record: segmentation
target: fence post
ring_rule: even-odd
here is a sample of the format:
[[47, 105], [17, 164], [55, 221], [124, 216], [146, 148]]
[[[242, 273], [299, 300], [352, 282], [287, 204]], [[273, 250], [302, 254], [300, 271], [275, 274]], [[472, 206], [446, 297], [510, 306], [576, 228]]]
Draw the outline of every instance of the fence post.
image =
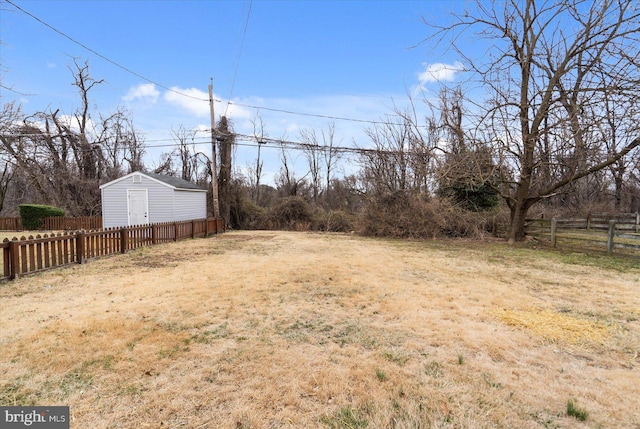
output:
[[124, 227], [120, 229], [120, 247], [121, 245], [120, 252], [122, 253], [126, 253], [128, 246], [128, 233], [127, 228]]
[[76, 245], [76, 255], [78, 265], [83, 263], [84, 249], [84, 234], [82, 231], [78, 231], [75, 235]]
[[194, 220], [193, 219], [191, 223], [192, 225], [191, 238], [194, 239], [195, 239], [196, 235], [195, 233], [196, 227], [196, 221]]
[[208, 230], [209, 223], [208, 218], [205, 218], [205, 238], [208, 238], [209, 234], [209, 228]]
[[557, 237], [556, 238], [557, 226], [557, 222], [556, 218], [552, 218], [551, 223], [551, 242], [553, 247], [556, 247]]
[[10, 268], [9, 279], [14, 279], [19, 276], [19, 243], [16, 239], [9, 242]]
[[615, 227], [616, 221], [614, 220], [610, 220], [609, 223], [608, 235], [607, 246], [607, 253], [610, 254], [613, 252], [614, 246]]
[[177, 222], [174, 222], [174, 241], [177, 242], [178, 240], [178, 235], [179, 231], [178, 224]]
[[640, 232], [640, 213], [636, 212], [635, 230], [635, 234], [636, 233]]
[[157, 228], [156, 224], [153, 224], [152, 227], [152, 245], [156, 245], [157, 243]]

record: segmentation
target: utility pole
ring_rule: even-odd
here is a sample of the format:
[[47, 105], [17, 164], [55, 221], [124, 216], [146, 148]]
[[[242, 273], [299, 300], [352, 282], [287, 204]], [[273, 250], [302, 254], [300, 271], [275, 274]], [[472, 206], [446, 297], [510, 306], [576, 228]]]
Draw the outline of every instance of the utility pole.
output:
[[219, 202], [218, 191], [217, 168], [216, 141], [215, 118], [214, 111], [213, 88], [213, 78], [211, 78], [211, 82], [208, 87], [209, 93], [211, 124], [211, 136], [212, 156], [211, 165], [212, 187], [212, 205], [215, 219], [220, 217]]

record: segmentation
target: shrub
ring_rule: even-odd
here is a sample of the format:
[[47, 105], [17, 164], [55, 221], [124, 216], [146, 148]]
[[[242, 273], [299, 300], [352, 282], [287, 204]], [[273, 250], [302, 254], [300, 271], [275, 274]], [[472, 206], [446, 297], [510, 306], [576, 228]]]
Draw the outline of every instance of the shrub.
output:
[[482, 237], [487, 229], [487, 221], [486, 216], [480, 213], [468, 211], [452, 203], [451, 199], [443, 198], [433, 198], [427, 199], [419, 195], [401, 192], [396, 192], [383, 195], [373, 200], [366, 206], [361, 219], [361, 231], [362, 235], [407, 238], [433, 238], [446, 236], [451, 237]]
[[231, 207], [231, 228], [244, 229], [259, 229], [263, 228], [265, 213], [265, 209], [255, 204], [254, 202], [247, 198], [238, 198], [233, 203]]
[[355, 228], [355, 220], [354, 216], [344, 211], [337, 210], [339, 211], [330, 211], [325, 213], [321, 213], [316, 216], [316, 225], [315, 229], [330, 232], [352, 232]]
[[19, 208], [21, 220], [24, 229], [29, 230], [35, 230], [41, 228], [42, 224], [42, 219], [46, 217], [60, 217], [65, 215], [64, 210], [56, 207], [44, 205], [30, 204], [20, 204]]
[[457, 204], [470, 211], [484, 211], [492, 209], [498, 206], [499, 200], [498, 194], [493, 188], [486, 184], [478, 185], [469, 185], [457, 184], [442, 190], [443, 195], [450, 196]]
[[303, 231], [311, 228], [314, 219], [313, 212], [309, 204], [301, 197], [296, 196], [281, 199], [275, 206], [271, 208], [265, 217], [263, 228], [270, 229], [277, 229]]

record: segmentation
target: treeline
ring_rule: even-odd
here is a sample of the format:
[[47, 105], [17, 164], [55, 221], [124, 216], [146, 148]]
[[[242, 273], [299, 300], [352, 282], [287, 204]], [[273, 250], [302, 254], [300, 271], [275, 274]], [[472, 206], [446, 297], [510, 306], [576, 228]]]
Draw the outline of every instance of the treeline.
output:
[[[519, 2], [497, 3], [487, 8], [480, 1], [450, 26], [431, 26], [425, 43], [451, 42], [464, 59], [465, 84], [458, 86], [441, 84], [438, 96], [414, 102], [365, 130], [369, 140], [348, 151], [335, 144], [335, 126], [301, 131], [296, 147], [281, 145], [279, 171], [271, 185], [264, 184], [262, 145], [267, 140], [264, 122], [258, 117], [254, 120], [255, 162], [242, 168], [234, 163], [235, 132], [227, 118], [221, 118], [216, 129], [217, 158], [215, 163], [194, 144], [195, 132], [181, 127], [174, 131], [175, 148], [162, 157], [152, 171], [184, 178], [209, 187], [214, 176], [219, 190], [220, 213], [234, 228], [278, 228], [359, 231], [367, 234], [409, 237], [468, 236], [482, 234], [489, 220], [497, 216], [509, 225], [509, 241], [523, 240], [525, 219], [540, 211], [553, 215], [640, 211], [640, 67], [640, 46], [635, 39], [640, 21], [640, 6], [635, 2], [612, 1], [586, 4], [556, 0], [538, 9], [534, 0]], [[99, 185], [134, 170], [144, 170], [144, 143], [126, 111], [93, 117], [89, 108], [89, 92], [101, 82], [90, 77], [87, 64], [75, 63], [74, 81], [82, 101], [79, 109], [68, 116], [57, 110], [24, 115], [16, 104], [4, 104], [0, 118], [0, 208], [6, 216], [21, 202], [50, 204], [64, 208], [69, 215], [95, 215], [100, 213]], [[478, 34], [490, 42], [490, 52], [480, 58], [465, 54], [466, 47], [455, 44], [469, 34]], [[294, 151], [307, 162], [303, 173], [294, 163]], [[349, 175], [340, 172], [345, 161], [351, 166]]]

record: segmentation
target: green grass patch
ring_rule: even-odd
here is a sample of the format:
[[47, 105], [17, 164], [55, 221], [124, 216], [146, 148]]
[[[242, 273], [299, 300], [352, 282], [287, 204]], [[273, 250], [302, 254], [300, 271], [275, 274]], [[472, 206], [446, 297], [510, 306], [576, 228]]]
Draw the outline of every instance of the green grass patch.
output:
[[93, 376], [86, 370], [89, 368], [83, 365], [82, 367], [68, 372], [60, 381], [58, 385], [61, 397], [65, 398], [77, 392], [81, 392], [90, 388], [93, 382]]
[[351, 429], [366, 428], [368, 425], [368, 421], [361, 415], [362, 413], [357, 410], [355, 410], [349, 406], [342, 408], [332, 415], [326, 415], [321, 417], [320, 422], [322, 423], [331, 429]]
[[489, 373], [483, 372], [482, 377], [488, 387], [499, 389], [502, 388], [502, 384], [493, 380], [493, 378]]
[[581, 421], [586, 421], [588, 417], [588, 412], [583, 408], [579, 408], [576, 403], [573, 399], [569, 399], [567, 403], [566, 409], [567, 415], [575, 418]]
[[205, 344], [209, 344], [213, 341], [219, 339], [228, 338], [231, 333], [227, 322], [225, 322], [211, 329], [207, 330], [203, 332], [199, 332], [191, 336], [190, 340], [196, 343]]
[[382, 354], [387, 360], [401, 367], [405, 365], [409, 360], [409, 356], [406, 355], [393, 352], [386, 351]]
[[11, 382], [5, 384], [0, 387], [0, 406], [31, 406], [36, 405], [39, 401], [39, 396], [38, 392], [31, 390], [25, 386], [26, 379], [24, 377], [20, 377]]
[[436, 361], [430, 362], [432, 363], [427, 364], [424, 370], [425, 374], [434, 378], [440, 378], [444, 376], [444, 371], [441, 364]]

